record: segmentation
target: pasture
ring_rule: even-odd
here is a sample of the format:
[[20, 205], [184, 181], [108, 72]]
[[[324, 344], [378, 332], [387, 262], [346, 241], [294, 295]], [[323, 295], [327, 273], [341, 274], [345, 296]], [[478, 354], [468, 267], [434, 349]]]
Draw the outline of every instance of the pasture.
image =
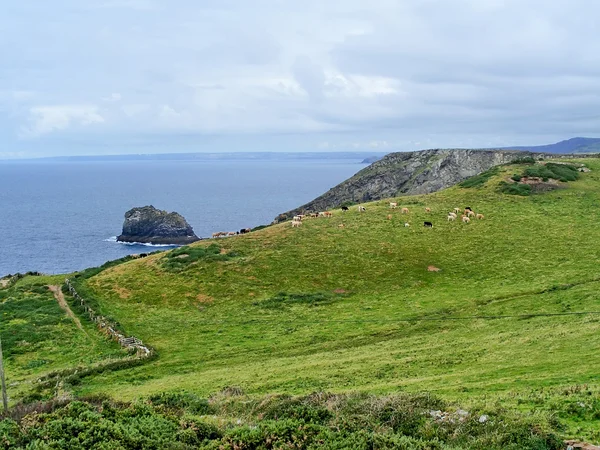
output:
[[[89, 287], [107, 314], [118, 319], [125, 329], [157, 348], [160, 360], [129, 371], [95, 378], [81, 388], [83, 392], [105, 391], [129, 398], [179, 386], [204, 395], [228, 385], [240, 385], [249, 393], [367, 390], [374, 392], [427, 390], [454, 396], [598, 381], [600, 361], [592, 357], [598, 350], [600, 317], [594, 314], [551, 315], [559, 313], [598, 312], [600, 232], [597, 222], [600, 193], [600, 163], [596, 160], [584, 160], [593, 171], [562, 189], [528, 198], [498, 193], [497, 184], [520, 167], [503, 168], [481, 188], [454, 187], [431, 195], [394, 198], [399, 207], [391, 209], [388, 200], [365, 204], [366, 212], [334, 210], [333, 216], [305, 220], [299, 229], [286, 222], [249, 234], [218, 241], [222, 254], [237, 255], [222, 261], [199, 260], [175, 271], [165, 268], [165, 255], [156, 255], [108, 269], [89, 280]], [[280, 308], [262, 309], [261, 303], [282, 293], [286, 295], [345, 294], [322, 304], [287, 303]], [[484, 220], [447, 222], [447, 212], [467, 205], [486, 216]], [[583, 365], [573, 364], [573, 355], [587, 362]], [[201, 242], [192, 247], [206, 247], [214, 242]], [[438, 272], [427, 272], [428, 265], [442, 269]], [[433, 228], [423, 228], [423, 221], [432, 221]], [[401, 206], [410, 210], [402, 215]]]

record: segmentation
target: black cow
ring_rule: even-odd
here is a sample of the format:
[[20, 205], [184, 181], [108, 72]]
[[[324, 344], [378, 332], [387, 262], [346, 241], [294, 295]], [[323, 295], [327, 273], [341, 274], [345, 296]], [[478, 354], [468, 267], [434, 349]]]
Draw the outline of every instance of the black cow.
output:
[[467, 206], [466, 208], [465, 206], [465, 210], [472, 211], [471, 207]]
[[350, 209], [346, 206], [342, 206], [341, 209], [343, 211], [347, 211]]
[[239, 231], [239, 234], [245, 234], [250, 232], [252, 230], [249, 228], [244, 228]]
[[426, 221], [424, 223], [424, 227], [427, 227], [432, 228], [433, 226], [434, 225], [430, 222]]

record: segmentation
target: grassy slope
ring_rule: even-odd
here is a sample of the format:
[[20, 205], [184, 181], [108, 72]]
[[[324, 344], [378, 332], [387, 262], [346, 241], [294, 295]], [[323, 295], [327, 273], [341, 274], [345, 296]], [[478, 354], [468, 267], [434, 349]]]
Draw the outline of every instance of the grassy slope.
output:
[[81, 365], [86, 365], [111, 356], [122, 356], [122, 352], [117, 345], [100, 336], [92, 325], [84, 322], [82, 331], [78, 329], [73, 321], [60, 307], [46, 285], [60, 285], [64, 280], [63, 276], [25, 277], [10, 288], [0, 290], [0, 327], [6, 370], [9, 396], [13, 398], [18, 398], [30, 390], [31, 382], [45, 372]]
[[[225, 251], [235, 250], [243, 256], [224, 262], [199, 262], [178, 273], [161, 268], [161, 254], [112, 268], [89, 280], [104, 312], [118, 319], [126, 330], [154, 346], [160, 353], [159, 360], [131, 370], [94, 377], [78, 388], [81, 393], [104, 391], [125, 399], [180, 387], [205, 395], [228, 385], [240, 385], [249, 393], [367, 390], [373, 392], [429, 390], [453, 397], [582, 383], [597, 383], [600, 365], [597, 353], [600, 342], [600, 319], [599, 315], [496, 319], [438, 320], [427, 319], [475, 315], [505, 315], [599, 310], [600, 271], [597, 264], [600, 253], [600, 229], [597, 225], [597, 211], [600, 198], [600, 161], [588, 159], [584, 162], [594, 170], [566, 189], [527, 198], [497, 194], [495, 183], [519, 170], [512, 166], [481, 189], [452, 188], [435, 194], [400, 198], [400, 205], [411, 208], [409, 229], [403, 226], [406, 216], [388, 209], [386, 201], [367, 204], [367, 213], [335, 211], [333, 219], [312, 219], [296, 230], [284, 223], [252, 234], [218, 241]], [[254, 304], [281, 292], [298, 293], [330, 292], [339, 288], [351, 293], [322, 306], [297, 305], [274, 309]], [[485, 214], [486, 219], [468, 224], [446, 222], [446, 211], [467, 205]], [[438, 274], [425, 271], [429, 263], [443, 269]], [[434, 221], [434, 229], [422, 228], [423, 219]], [[424, 206], [432, 207], [432, 214], [424, 213]], [[578, 283], [569, 289], [556, 287]], [[422, 318], [407, 323], [405, 318]]]

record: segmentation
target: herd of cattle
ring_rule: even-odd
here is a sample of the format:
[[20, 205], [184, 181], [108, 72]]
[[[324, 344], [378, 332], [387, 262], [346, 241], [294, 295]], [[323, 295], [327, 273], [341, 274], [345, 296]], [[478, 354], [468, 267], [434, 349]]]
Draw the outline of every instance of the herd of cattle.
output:
[[231, 231], [232, 232], [218, 232], [212, 233], [212, 238], [227, 237], [234, 236], [236, 235], [249, 233], [252, 230], [249, 228], [244, 228], [240, 230], [235, 232]]
[[[461, 208], [454, 208], [447, 216], [447, 221], [455, 221], [460, 213], [461, 219], [463, 223], [469, 223], [471, 218], [484, 219], [484, 215], [480, 213], [475, 213], [472, 208], [467, 206], [461, 212]], [[300, 214], [293, 217], [291, 224], [292, 228], [297, 228], [301, 226], [303, 221], [308, 218], [329, 218], [333, 216], [333, 212], [329, 211], [324, 211], [316, 213]], [[233, 232], [218, 232], [212, 233], [212, 238], [217, 238], [234, 236], [251, 232], [251, 228], [244, 228], [239, 231]], [[432, 228], [434, 224], [430, 221], [424, 221], [423, 226], [427, 228]], [[398, 202], [389, 202], [390, 209], [394, 209], [398, 208]], [[356, 209], [360, 213], [366, 212], [366, 208], [359, 204]], [[406, 207], [401, 207], [401, 214], [410, 214], [410, 210]], [[340, 211], [344, 212], [349, 211], [349, 206], [342, 206]], [[431, 208], [425, 206], [425, 213], [432, 213]], [[403, 227], [410, 227], [410, 222], [405, 222]], [[390, 220], [394, 217], [389, 213], [386, 219]], [[345, 224], [342, 223], [337, 226], [340, 228], [345, 228]]]
[[[480, 213], [476, 213], [471, 209], [473, 208], [466, 206], [462, 212], [460, 208], [454, 208], [452, 212], [448, 212], [447, 219], [449, 221], [455, 221], [460, 213], [461, 215], [461, 219], [463, 223], [470, 223], [472, 216], [480, 220], [484, 219], [484, 215]], [[302, 221], [307, 218], [332, 217], [333, 213], [329, 211], [315, 213], [295, 215], [290, 223], [293, 228], [301, 227]], [[424, 221], [423, 223], [424, 227], [431, 228], [433, 227], [433, 223], [429, 221]], [[388, 206], [392, 209], [398, 208], [398, 202], [390, 202]], [[366, 208], [361, 205], [357, 205], [357, 212], [366, 212]], [[406, 206], [400, 209], [402, 214], [409, 214], [410, 212]], [[349, 211], [349, 207], [345, 206], [341, 206], [341, 212]], [[425, 209], [425, 213], [431, 213], [431, 208], [427, 207]], [[405, 221], [404, 226], [406, 227], [410, 227], [410, 223]], [[337, 226], [344, 229], [345, 225], [342, 223]], [[386, 219], [391, 220], [393, 216], [389, 214]]]

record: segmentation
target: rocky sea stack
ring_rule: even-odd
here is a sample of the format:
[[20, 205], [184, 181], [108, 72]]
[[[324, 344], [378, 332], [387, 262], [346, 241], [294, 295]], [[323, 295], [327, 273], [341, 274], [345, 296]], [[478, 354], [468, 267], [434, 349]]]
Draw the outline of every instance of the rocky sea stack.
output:
[[200, 240], [194, 233], [192, 228], [182, 216], [174, 211], [170, 213], [156, 209], [152, 206], [145, 206], [131, 209], [125, 213], [125, 220], [123, 227], [122, 234], [116, 238], [118, 242], [141, 243], [145, 243], [157, 245], [185, 245]]

